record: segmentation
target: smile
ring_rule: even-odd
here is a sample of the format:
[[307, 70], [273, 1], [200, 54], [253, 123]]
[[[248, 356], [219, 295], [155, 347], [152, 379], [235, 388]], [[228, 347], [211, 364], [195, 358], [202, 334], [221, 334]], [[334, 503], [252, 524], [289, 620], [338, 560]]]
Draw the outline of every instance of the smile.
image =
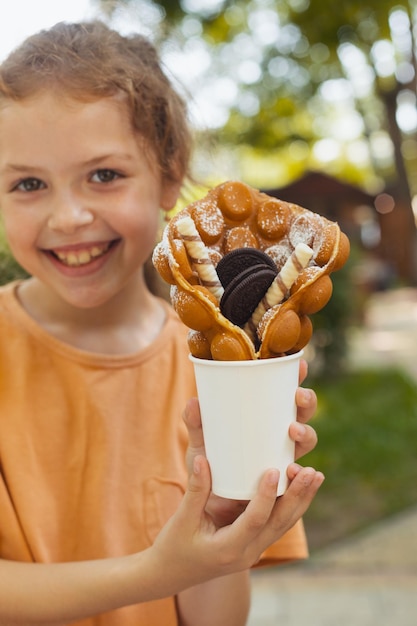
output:
[[112, 244], [112, 242], [108, 242], [104, 244], [95, 244], [94, 246], [77, 250], [63, 251], [64, 250], [52, 251], [51, 252], [60, 262], [69, 267], [77, 267], [86, 265], [104, 255], [108, 251]]

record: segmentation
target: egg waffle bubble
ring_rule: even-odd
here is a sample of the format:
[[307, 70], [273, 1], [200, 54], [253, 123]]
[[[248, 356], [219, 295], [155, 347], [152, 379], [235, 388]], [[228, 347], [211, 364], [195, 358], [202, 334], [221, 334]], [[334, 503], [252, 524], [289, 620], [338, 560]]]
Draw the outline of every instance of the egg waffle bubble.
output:
[[[326, 305], [332, 294], [331, 273], [341, 268], [349, 257], [349, 241], [336, 223], [297, 205], [279, 200], [238, 181], [228, 181], [210, 190], [205, 197], [192, 203], [172, 218], [165, 228], [161, 242], [154, 248], [153, 261], [155, 267], [165, 281], [171, 285], [171, 301], [180, 318], [189, 329], [188, 343], [191, 354], [198, 358], [221, 360], [246, 360], [275, 357], [296, 352], [304, 348], [311, 338], [313, 329], [310, 317]], [[220, 304], [223, 289], [216, 272], [216, 265], [233, 250], [251, 248], [262, 250], [276, 265], [278, 280], [281, 273], [291, 276], [291, 281], [279, 286], [284, 297], [275, 304], [268, 300], [264, 308], [259, 307], [255, 326], [251, 319], [241, 327], [234, 324], [221, 313]], [[303, 265], [298, 263], [297, 250], [310, 250]], [[287, 272], [293, 258], [297, 271]]]

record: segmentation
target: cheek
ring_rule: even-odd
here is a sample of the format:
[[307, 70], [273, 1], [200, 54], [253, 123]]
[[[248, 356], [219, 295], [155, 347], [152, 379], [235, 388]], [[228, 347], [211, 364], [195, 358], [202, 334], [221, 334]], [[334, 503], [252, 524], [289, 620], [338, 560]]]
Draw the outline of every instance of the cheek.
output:
[[29, 248], [29, 244], [26, 237], [21, 236], [13, 231], [9, 231], [6, 236], [12, 254], [18, 262], [22, 263], [28, 255]]
[[153, 205], [147, 206], [135, 204], [125, 211], [120, 215], [119, 230], [123, 236], [128, 241], [133, 241], [139, 247], [153, 247], [155, 244], [160, 221], [159, 212], [159, 208]]
[[27, 229], [18, 228], [18, 222], [16, 219], [12, 219], [8, 218], [6, 214], [3, 218], [3, 222], [6, 238], [9, 244], [12, 249], [19, 247], [21, 242], [26, 239]]
[[6, 212], [3, 216], [3, 220], [2, 220], [7, 241], [11, 251], [18, 261], [26, 257], [29, 252], [33, 252], [36, 246], [36, 231], [28, 220], [24, 219], [19, 219], [18, 215], [9, 216]]

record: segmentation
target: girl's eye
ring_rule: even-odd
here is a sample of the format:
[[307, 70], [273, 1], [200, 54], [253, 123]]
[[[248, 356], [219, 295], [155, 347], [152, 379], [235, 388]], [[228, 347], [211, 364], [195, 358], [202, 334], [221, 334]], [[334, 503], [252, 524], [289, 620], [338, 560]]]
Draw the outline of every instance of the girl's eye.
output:
[[93, 174], [91, 178], [92, 182], [109, 183], [115, 180], [121, 176], [118, 173], [111, 169], [99, 169]]
[[13, 189], [13, 191], [22, 191], [27, 193], [30, 192], [35, 192], [46, 187], [44, 183], [40, 180], [31, 176], [20, 181]]

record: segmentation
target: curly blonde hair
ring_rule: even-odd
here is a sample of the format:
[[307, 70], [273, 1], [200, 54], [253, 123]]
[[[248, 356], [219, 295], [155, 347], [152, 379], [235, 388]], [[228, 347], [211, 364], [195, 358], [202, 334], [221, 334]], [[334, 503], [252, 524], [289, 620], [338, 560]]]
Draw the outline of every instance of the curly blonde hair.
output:
[[188, 125], [186, 105], [162, 69], [156, 49], [146, 38], [140, 35], [123, 36], [99, 21], [81, 23], [59, 23], [28, 38], [0, 65], [0, 105], [7, 100], [24, 100], [47, 88], [54, 89], [59, 93], [87, 101], [124, 94], [130, 111], [132, 127], [145, 139], [145, 143], [153, 150], [163, 177], [175, 181], [180, 181], [189, 174], [189, 163], [191, 148], [191, 133]]

